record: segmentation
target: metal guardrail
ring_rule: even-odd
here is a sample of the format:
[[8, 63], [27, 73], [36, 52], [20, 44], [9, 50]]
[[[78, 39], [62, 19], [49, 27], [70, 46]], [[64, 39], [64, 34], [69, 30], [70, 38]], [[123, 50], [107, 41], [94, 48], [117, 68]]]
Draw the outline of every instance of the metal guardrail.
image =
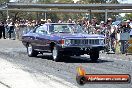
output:
[[113, 10], [118, 9], [131, 9], [132, 8], [132, 4], [100, 4], [102, 3], [96, 4], [75, 4], [77, 3], [71, 4], [56, 4], [58, 3], [50, 4], [39, 4], [25, 3], [7, 3], [9, 8], [51, 8], [66, 9], [72, 9], [70, 8], [75, 9], [92, 9], [90, 10], [95, 9], [101, 9], [99, 10], [104, 9], [102, 10], [107, 9], [115, 9]]
[[[8, 9], [8, 11], [17, 11], [30, 12], [42, 12], [51, 13], [55, 13], [56, 11], [56, 13], [60, 12], [67, 13], [72, 13], [70, 12], [75, 13], [87, 13], [90, 11], [88, 10], [81, 10], [69, 9], [71, 10], [67, 9], [63, 9], [57, 10], [59, 9], [54, 10], [50, 9]], [[132, 13], [132, 10], [109, 10], [106, 12], [111, 13]], [[92, 13], [105, 13], [105, 10], [91, 10]], [[0, 11], [7, 11], [6, 7], [5, 9], [0, 8]]]
[[[3, 11], [9, 9], [7, 10], [14, 11], [26, 11], [30, 12], [28, 11], [32, 12], [30, 11], [35, 12], [79, 12], [77, 13], [81, 12], [88, 13], [86, 12], [99, 13], [106, 12], [105, 10], [107, 9], [107, 12], [121, 13], [128, 13], [132, 12], [132, 4], [99, 4], [101, 3], [97, 4], [75, 4], [77, 3], [71, 4], [56, 4], [58, 3], [50, 4], [40, 4], [24, 3], [2, 3], [0, 6], [0, 10]], [[129, 10], [124, 10], [127, 9]], [[55, 9], [52, 9], [53, 8]], [[89, 11], [90, 10], [92, 11]]]

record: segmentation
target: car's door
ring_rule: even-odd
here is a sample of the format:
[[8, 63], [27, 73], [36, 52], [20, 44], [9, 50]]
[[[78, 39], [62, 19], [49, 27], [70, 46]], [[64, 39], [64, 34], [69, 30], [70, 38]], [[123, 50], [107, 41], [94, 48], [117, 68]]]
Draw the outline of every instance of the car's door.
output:
[[47, 34], [48, 36], [47, 27], [45, 26], [41, 26], [37, 28], [35, 32], [36, 36], [35, 41], [36, 44], [35, 44], [37, 48], [37, 49], [46, 50], [47, 50], [46, 47], [47, 42], [46, 44], [47, 40]]

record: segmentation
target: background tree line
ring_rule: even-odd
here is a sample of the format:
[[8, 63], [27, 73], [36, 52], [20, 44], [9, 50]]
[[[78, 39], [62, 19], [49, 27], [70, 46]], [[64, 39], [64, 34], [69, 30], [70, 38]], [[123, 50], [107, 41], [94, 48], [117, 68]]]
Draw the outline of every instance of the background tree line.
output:
[[[30, 20], [36, 20], [45, 19], [45, 13], [43, 12], [29, 12], [13, 11], [9, 11], [9, 17], [13, 19], [14, 21], [17, 20], [25, 19]], [[68, 20], [69, 18], [74, 19], [81, 19], [82, 17], [86, 17], [86, 14], [84, 13], [46, 13], [46, 17], [47, 19], [49, 18], [53, 20], [54, 22], [60, 20], [58, 19], [64, 20]], [[46, 3], [44, 4], [55, 3], [75, 3], [73, 0], [16, 0], [17, 3], [39, 3], [43, 4]], [[76, 2], [76, 3], [80, 4], [87, 4], [96, 3], [94, 4], [98, 3], [102, 3], [105, 4], [105, 3], [109, 4], [113, 3], [117, 4], [120, 3], [116, 0], [80, 0]], [[92, 12], [92, 17], [97, 17], [97, 18], [99, 21], [104, 20], [105, 16], [105, 14], [103, 13], [95, 13], [93, 14]], [[6, 11], [0, 11], [0, 18], [1, 20], [5, 20], [6, 18]], [[109, 16], [107, 17], [111, 17], [115, 19], [115, 17], [119, 14], [111, 13], [107, 15]], [[9, 2], [11, 1], [9, 0], [0, 0], [0, 3]], [[127, 19], [132, 16], [126, 16]]]

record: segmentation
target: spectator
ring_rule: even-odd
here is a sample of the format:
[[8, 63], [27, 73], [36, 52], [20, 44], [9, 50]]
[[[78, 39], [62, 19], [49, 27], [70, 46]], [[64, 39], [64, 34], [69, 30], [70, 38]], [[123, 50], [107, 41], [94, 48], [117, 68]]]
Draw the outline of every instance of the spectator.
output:
[[78, 25], [82, 26], [82, 22], [81, 19], [78, 19], [77, 22]]
[[108, 18], [107, 22], [106, 23], [107, 29], [111, 32], [112, 19], [113, 18]]
[[[44, 25], [46, 22], [46, 20], [42, 19], [41, 18], [41, 23], [39, 24]], [[47, 22], [48, 21], [49, 20], [48, 18]]]
[[58, 23], [63, 23], [63, 21], [62, 20], [58, 20]]
[[132, 29], [132, 19], [130, 19], [130, 23], [129, 24], [131, 27]]
[[106, 22], [102, 21], [100, 23], [100, 30], [101, 34], [105, 35], [105, 23]]
[[83, 21], [81, 23], [83, 27], [83, 30], [88, 33], [89, 33], [89, 31], [88, 27], [89, 23], [88, 18], [87, 20], [84, 16], [81, 21]]
[[13, 32], [14, 34], [14, 24], [15, 23], [11, 22], [10, 23], [8, 26], [8, 31], [9, 39], [13, 38], [12, 37]]
[[19, 34], [20, 30], [20, 26], [19, 21], [16, 21], [15, 26], [16, 38], [17, 39], [19, 39], [20, 35], [19, 36], [20, 32]]
[[72, 23], [72, 19], [68, 19], [67, 23]]
[[4, 22], [1, 21], [0, 24], [0, 40], [2, 37], [3, 34], [3, 38], [6, 39], [5, 36], [5, 29]]
[[33, 28], [38, 25], [38, 21], [34, 20], [32, 20], [31, 24], [32, 28]]
[[131, 26], [129, 24], [130, 21], [129, 20], [122, 22], [122, 24], [120, 26], [120, 32], [124, 32], [122, 33], [126, 32], [129, 32], [131, 28]]
[[115, 34], [116, 36], [115, 29], [112, 28], [112, 18], [108, 18], [107, 22], [106, 23], [106, 30], [107, 42], [107, 46], [108, 44], [107, 48], [109, 49], [109, 52], [111, 52], [115, 51], [115, 43], [116, 39], [115, 36], [116, 38]]
[[93, 17], [92, 21], [91, 19], [92, 26], [96, 27], [97, 23], [97, 18], [95, 17]]
[[52, 23], [51, 19], [49, 19], [48, 18], [47, 23]]

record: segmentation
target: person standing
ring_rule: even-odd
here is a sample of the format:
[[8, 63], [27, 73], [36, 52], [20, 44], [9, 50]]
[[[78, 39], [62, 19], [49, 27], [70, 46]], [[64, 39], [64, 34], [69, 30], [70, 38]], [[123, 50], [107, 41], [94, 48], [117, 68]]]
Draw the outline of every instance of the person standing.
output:
[[16, 21], [15, 26], [16, 38], [17, 39], [19, 39], [20, 35], [19, 33], [20, 31], [20, 26], [19, 21]]
[[13, 38], [12, 37], [13, 32], [14, 34], [14, 24], [15, 23], [11, 22], [10, 23], [8, 26], [8, 31], [9, 39]]
[[115, 36], [116, 32], [115, 34], [115, 30], [116, 29], [112, 28], [112, 20], [113, 22], [112, 18], [108, 18], [106, 24], [106, 31], [107, 43], [108, 53], [114, 53], [115, 52], [115, 48], [114, 45], [115, 47], [115, 43], [116, 39]]
[[96, 26], [98, 23], [97, 24], [98, 21], [96, 17], [93, 17], [93, 19], [91, 21], [93, 27], [96, 28]]
[[5, 36], [5, 31], [4, 22], [1, 21], [0, 24], [0, 40], [2, 37], [3, 34], [3, 38], [6, 39]]
[[[126, 36], [130, 36], [130, 34], [131, 26], [129, 25], [130, 21], [128, 20], [127, 20], [123, 22], [122, 23], [120, 26], [120, 33], [125, 36], [121, 36], [121, 37], [125, 38], [120, 40], [121, 44], [121, 53], [123, 54], [127, 52], [127, 47], [128, 47], [127, 43], [128, 41], [128, 37]], [[126, 38], [127, 38], [127, 39], [126, 40]]]

